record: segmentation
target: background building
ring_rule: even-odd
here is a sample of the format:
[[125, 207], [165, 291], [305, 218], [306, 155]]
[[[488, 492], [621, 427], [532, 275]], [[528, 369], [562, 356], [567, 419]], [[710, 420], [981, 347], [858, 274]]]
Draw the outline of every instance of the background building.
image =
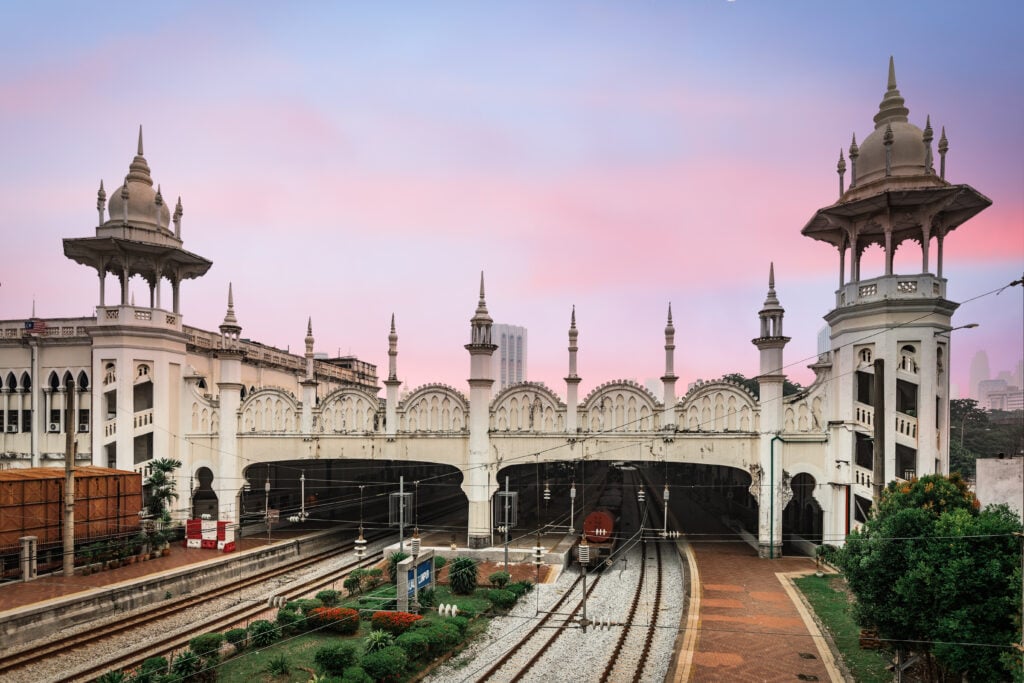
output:
[[503, 324], [493, 324], [492, 339], [498, 348], [492, 357], [492, 377], [495, 381], [495, 386], [498, 391], [514, 384], [528, 381], [527, 368], [527, 331], [525, 327]]

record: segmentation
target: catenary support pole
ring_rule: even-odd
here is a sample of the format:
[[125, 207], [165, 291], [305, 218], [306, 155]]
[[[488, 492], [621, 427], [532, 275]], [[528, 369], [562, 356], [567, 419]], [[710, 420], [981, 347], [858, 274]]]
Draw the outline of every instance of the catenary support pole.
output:
[[75, 386], [74, 380], [69, 377], [65, 389], [65, 431], [66, 435], [65, 454], [65, 497], [63, 551], [63, 575], [69, 577], [74, 575], [74, 549], [75, 545], [74, 534], [75, 519], [74, 510], [74, 480], [75, 442], [75, 432], [76, 424], [74, 419], [73, 410]]

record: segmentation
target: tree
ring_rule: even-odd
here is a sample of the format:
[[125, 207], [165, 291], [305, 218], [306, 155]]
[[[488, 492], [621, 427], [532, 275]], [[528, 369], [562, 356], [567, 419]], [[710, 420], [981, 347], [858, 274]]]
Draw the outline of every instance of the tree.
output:
[[974, 477], [976, 470], [975, 461], [982, 457], [993, 457], [1000, 453], [1011, 455], [1021, 452], [1024, 445], [1024, 412], [988, 411], [980, 407], [977, 401], [970, 399], [955, 399], [950, 401], [949, 419], [950, 431], [950, 470], [959, 472], [967, 477]]
[[[730, 373], [722, 376], [720, 380], [728, 381], [742, 385], [756, 397], [759, 397], [760, 384], [756, 378], [748, 378], [741, 373]], [[786, 396], [795, 394], [805, 390], [800, 384], [793, 382], [786, 378], [783, 383], [783, 395]]]
[[169, 458], [155, 459], [151, 464], [151, 473], [144, 483], [149, 489], [149, 495], [146, 507], [152, 517], [163, 517], [165, 513], [169, 513], [170, 501], [179, 499], [176, 490], [176, 482], [173, 476], [174, 471], [182, 466], [181, 461]]
[[881, 639], [923, 655], [930, 681], [943, 672], [979, 681], [1006, 679], [1012, 666], [1000, 661], [1016, 640], [1019, 626], [1016, 621], [1021, 597], [1020, 541], [1015, 535], [1021, 531], [1021, 522], [1004, 506], [990, 506], [982, 510], [962, 479], [955, 474], [950, 477], [931, 475], [909, 482], [891, 482], [884, 492], [877, 510], [861, 530], [852, 532], [838, 559], [856, 600], [855, 613], [862, 626], [876, 628]]

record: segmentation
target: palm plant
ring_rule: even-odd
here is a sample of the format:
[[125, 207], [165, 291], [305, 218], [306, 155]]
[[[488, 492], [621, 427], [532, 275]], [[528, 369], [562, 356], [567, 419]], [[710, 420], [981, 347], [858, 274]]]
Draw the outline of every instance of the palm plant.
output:
[[176, 481], [173, 476], [173, 471], [183, 466], [181, 461], [169, 458], [155, 459], [151, 464], [152, 471], [144, 484], [149, 487], [149, 496], [146, 508], [150, 515], [157, 518], [164, 517], [169, 511], [170, 502], [179, 498], [176, 489]]

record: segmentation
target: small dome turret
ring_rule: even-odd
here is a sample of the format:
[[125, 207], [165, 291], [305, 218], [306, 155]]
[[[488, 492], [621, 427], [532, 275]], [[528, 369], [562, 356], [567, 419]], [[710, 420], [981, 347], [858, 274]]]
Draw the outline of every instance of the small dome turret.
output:
[[149, 166], [143, 154], [142, 128], [140, 125], [137, 153], [131, 163], [121, 192], [113, 192], [110, 197], [108, 208], [109, 219], [105, 225], [112, 226], [122, 225], [126, 222], [133, 227], [168, 230], [171, 216], [169, 208], [158, 190], [154, 190]]

